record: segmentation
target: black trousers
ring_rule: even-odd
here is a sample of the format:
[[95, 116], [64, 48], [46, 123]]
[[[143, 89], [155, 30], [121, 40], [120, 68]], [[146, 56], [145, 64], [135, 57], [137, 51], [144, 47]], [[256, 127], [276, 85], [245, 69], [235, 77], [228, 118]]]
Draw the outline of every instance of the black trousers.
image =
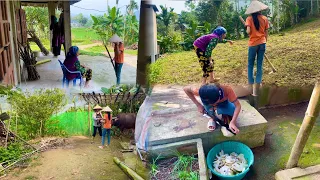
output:
[[91, 136], [95, 137], [96, 135], [97, 129], [98, 129], [100, 137], [101, 135], [102, 137], [102, 130], [101, 126], [99, 127], [93, 126], [93, 135]]

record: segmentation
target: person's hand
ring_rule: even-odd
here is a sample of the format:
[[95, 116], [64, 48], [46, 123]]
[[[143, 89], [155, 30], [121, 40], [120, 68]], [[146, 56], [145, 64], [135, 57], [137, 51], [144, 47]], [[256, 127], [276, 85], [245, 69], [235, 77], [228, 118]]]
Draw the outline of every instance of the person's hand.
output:
[[234, 41], [230, 41], [232, 40], [229, 41], [230, 45], [233, 45], [234, 43]]
[[203, 114], [204, 114], [204, 107], [202, 105], [198, 105], [197, 107], [199, 112]]
[[238, 132], [239, 134], [239, 130], [233, 121], [231, 121], [229, 125], [230, 130], [235, 133], [237, 134]]
[[209, 66], [212, 66], [213, 64], [212, 60], [210, 60]]

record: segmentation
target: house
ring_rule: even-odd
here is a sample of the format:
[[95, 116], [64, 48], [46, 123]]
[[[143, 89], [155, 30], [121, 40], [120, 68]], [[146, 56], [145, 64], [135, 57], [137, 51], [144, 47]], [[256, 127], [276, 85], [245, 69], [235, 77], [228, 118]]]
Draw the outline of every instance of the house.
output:
[[6, 1], [1, 0], [0, 3], [0, 84], [11, 85], [18, 85], [21, 81], [21, 73], [23, 65], [20, 60], [18, 48], [21, 46], [25, 46], [27, 42], [26, 15], [24, 10], [20, 7], [25, 6], [33, 6], [48, 7], [49, 14], [48, 18], [50, 22], [50, 16], [55, 14], [56, 7], [63, 10], [64, 23], [65, 31], [65, 44], [67, 48], [71, 46], [71, 34], [70, 11], [70, 5], [79, 2], [80, 0], [65, 1], [59, 0], [4, 0]]

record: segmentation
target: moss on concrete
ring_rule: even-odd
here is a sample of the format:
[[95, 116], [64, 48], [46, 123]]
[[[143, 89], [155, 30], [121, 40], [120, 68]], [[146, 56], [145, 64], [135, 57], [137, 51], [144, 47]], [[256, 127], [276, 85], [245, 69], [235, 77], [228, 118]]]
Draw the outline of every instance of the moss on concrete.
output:
[[[287, 162], [290, 155], [291, 149], [294, 143], [301, 124], [303, 122], [300, 120], [295, 120], [293, 121], [287, 121], [280, 124], [279, 123], [279, 127], [275, 130], [275, 133], [281, 135], [275, 137], [276, 141], [279, 142], [279, 148], [284, 148], [283, 144], [285, 144], [285, 149], [283, 149], [283, 153], [277, 162], [277, 167], [280, 168], [284, 168]], [[319, 142], [320, 132], [320, 125], [319, 120], [315, 125], [310, 135], [306, 145], [300, 158], [298, 166], [302, 167], [303, 168], [318, 164], [320, 163], [320, 158], [316, 158], [320, 156], [320, 149], [315, 148], [313, 145]], [[287, 147], [291, 147], [289, 148], [287, 150]]]
[[303, 97], [302, 94], [302, 89], [296, 88], [290, 88], [288, 91], [288, 96], [290, 101], [301, 101]]
[[269, 97], [270, 87], [262, 87], [260, 93], [261, 94], [259, 98], [259, 106], [261, 107], [267, 105], [269, 102]]

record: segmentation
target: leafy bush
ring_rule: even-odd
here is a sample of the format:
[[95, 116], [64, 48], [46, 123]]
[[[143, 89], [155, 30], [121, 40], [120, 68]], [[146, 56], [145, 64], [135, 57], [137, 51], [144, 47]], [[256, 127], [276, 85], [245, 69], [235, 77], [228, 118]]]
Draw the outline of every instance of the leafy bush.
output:
[[173, 26], [170, 26], [167, 34], [163, 35], [160, 35], [159, 33], [158, 39], [158, 43], [160, 47], [160, 54], [176, 52], [181, 50], [180, 42], [182, 41], [182, 36], [180, 31], [175, 31]]
[[121, 135], [121, 132], [119, 128], [114, 126], [112, 126], [111, 130], [111, 134], [109, 135], [113, 136], [117, 136], [117, 137]]
[[[117, 101], [116, 103], [108, 104], [109, 107], [113, 110], [112, 114], [114, 115], [112, 116], [116, 116], [120, 113], [137, 113], [144, 99], [139, 98], [141, 99], [137, 100], [133, 100], [133, 102], [129, 104], [121, 101]], [[126, 85], [125, 84], [118, 88], [115, 86], [113, 86], [109, 88], [101, 88], [102, 92], [106, 94], [114, 94], [121, 93], [121, 95], [119, 95], [119, 97], [122, 97], [122, 95], [127, 93], [130, 92], [130, 94], [134, 94], [139, 90], [139, 86], [136, 86]]]
[[64, 100], [65, 96], [63, 92], [59, 89], [47, 90], [40, 89], [35, 91], [34, 93], [15, 91], [8, 97], [8, 101], [16, 112], [18, 116], [18, 131], [21, 136], [27, 139], [47, 135], [50, 131], [52, 134], [52, 129], [47, 129], [47, 122], [55, 123], [51, 121], [48, 121], [53, 114], [61, 109], [64, 105]]
[[201, 26], [196, 23], [192, 21], [189, 25], [188, 27], [187, 25], [184, 34], [183, 32], [184, 36], [183, 38], [185, 42], [181, 43], [183, 50], [188, 51], [193, 49], [194, 48], [193, 44], [196, 39], [203, 35], [208, 34], [209, 34], [211, 30], [211, 26], [209, 23], [205, 22], [203, 26]]
[[18, 142], [13, 142], [15, 143], [10, 143], [7, 148], [3, 147], [0, 146], [0, 164], [7, 165], [10, 161], [11, 163], [14, 161], [19, 159], [25, 154], [32, 151], [30, 150], [32, 149], [23, 146], [23, 144]]

